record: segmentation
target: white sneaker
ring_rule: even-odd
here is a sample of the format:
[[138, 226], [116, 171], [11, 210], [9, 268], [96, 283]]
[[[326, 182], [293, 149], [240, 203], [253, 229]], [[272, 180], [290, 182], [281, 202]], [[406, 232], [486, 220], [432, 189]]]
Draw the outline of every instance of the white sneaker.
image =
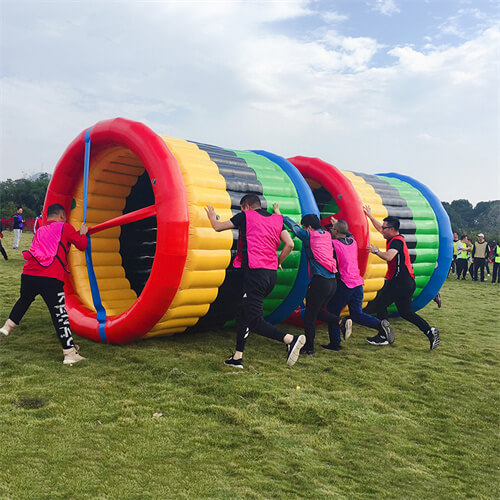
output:
[[73, 365], [73, 364], [86, 359], [86, 358], [79, 355], [76, 348], [74, 347], [67, 349], [63, 349], [64, 358], [63, 360], [63, 364], [66, 365]]
[[2, 328], [0, 328], [0, 334], [4, 336], [8, 336], [18, 325], [13, 322], [13, 321], [9, 319], [8, 318]]

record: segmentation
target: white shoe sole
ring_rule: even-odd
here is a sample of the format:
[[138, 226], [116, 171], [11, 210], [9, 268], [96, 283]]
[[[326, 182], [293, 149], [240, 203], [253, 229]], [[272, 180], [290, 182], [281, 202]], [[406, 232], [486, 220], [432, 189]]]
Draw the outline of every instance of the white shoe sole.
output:
[[6, 337], [7, 336], [9, 335], [9, 332], [2, 328], [0, 328], [0, 333], [1, 335]]
[[287, 364], [288, 366], [292, 366], [295, 364], [299, 357], [301, 348], [303, 347], [306, 341], [305, 335], [300, 335], [297, 340], [292, 350], [289, 354], [287, 360]]
[[74, 360], [70, 360], [64, 359], [63, 361], [63, 365], [72, 365], [81, 361], [85, 360], [87, 358], [81, 358], [83, 359]]
[[389, 344], [393, 344], [395, 340], [395, 335], [388, 321], [386, 320], [382, 320], [381, 325]]
[[346, 340], [351, 336], [352, 332], [352, 321], [351, 319], [347, 319], [345, 325], [345, 333], [344, 340]]
[[389, 345], [389, 342], [388, 341], [382, 342], [384, 343], [379, 343], [371, 341], [367, 339], [367, 342], [372, 345], [382, 346], [387, 345]]

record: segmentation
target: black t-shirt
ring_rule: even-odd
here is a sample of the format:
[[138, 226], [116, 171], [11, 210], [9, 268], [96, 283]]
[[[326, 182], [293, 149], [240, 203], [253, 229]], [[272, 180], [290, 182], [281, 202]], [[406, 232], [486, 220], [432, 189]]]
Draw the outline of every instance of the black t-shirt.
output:
[[[239, 237], [238, 252], [242, 252], [242, 268], [248, 268], [248, 258], [246, 236], [246, 217], [244, 212], [242, 211], [233, 216], [230, 220], [237, 229], [239, 229]], [[272, 215], [266, 210], [262, 208], [256, 210], [256, 212], [263, 216], [268, 217]], [[284, 225], [282, 230], [285, 230]]]
[[389, 245], [389, 249], [394, 249], [398, 252], [394, 258], [395, 266], [395, 271], [391, 281], [396, 280], [404, 280], [413, 279], [411, 276], [405, 263], [404, 246], [402, 241], [397, 239], [393, 239]]

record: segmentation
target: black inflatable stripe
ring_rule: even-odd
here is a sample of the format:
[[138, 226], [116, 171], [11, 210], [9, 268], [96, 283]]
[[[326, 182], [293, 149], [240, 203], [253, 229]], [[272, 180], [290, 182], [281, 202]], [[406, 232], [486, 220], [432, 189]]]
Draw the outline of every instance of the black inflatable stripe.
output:
[[[154, 259], [156, 248], [157, 223], [156, 216], [121, 226], [120, 243], [120, 252], [122, 259], [122, 266], [133, 290], [140, 296], [150, 275]], [[127, 198], [123, 214], [129, 213], [139, 209], [155, 204], [154, 195], [148, 173], [144, 172], [138, 179]]]
[[413, 213], [410, 207], [408, 207], [406, 200], [401, 196], [397, 188], [391, 185], [386, 181], [374, 175], [354, 172], [356, 175], [364, 179], [367, 184], [371, 185], [382, 200], [383, 204], [387, 210], [389, 216], [397, 217], [400, 221], [400, 232], [405, 238], [408, 248], [411, 262], [413, 263], [416, 258], [416, 247], [417, 243], [416, 230], [416, 225], [413, 219]]
[[[219, 172], [225, 179], [228, 193], [231, 201], [231, 210], [233, 215], [240, 212], [240, 200], [245, 194], [252, 193], [259, 195], [263, 208], [267, 208], [267, 202], [263, 195], [263, 188], [255, 172], [246, 162], [243, 158], [237, 157], [235, 153], [218, 147], [194, 142], [200, 150], [206, 151], [213, 162], [218, 166]], [[231, 262], [226, 270], [225, 280], [220, 287], [216, 300], [212, 303], [206, 315], [199, 320], [197, 324], [187, 330], [187, 332], [204, 330], [221, 326], [234, 317], [234, 312], [239, 304], [242, 291], [242, 275], [231, 266], [236, 254], [238, 231], [233, 229], [233, 244], [231, 252]]]

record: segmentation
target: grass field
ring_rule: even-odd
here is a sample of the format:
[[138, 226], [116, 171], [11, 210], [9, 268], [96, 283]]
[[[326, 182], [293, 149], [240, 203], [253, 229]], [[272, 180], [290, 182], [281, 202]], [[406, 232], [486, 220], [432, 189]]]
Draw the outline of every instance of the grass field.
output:
[[[341, 352], [327, 352], [318, 347], [315, 356], [301, 357], [293, 369], [286, 366], [283, 346], [255, 335], [249, 339], [243, 372], [222, 365], [235, 343], [232, 329], [139, 342], [124, 346], [102, 345], [78, 338], [86, 361], [72, 367], [63, 366], [61, 350], [43, 301], [38, 297], [17, 331], [0, 343], [0, 498], [25, 499], [59, 498], [108, 499], [267, 499], [290, 498], [498, 499], [500, 478], [499, 421], [500, 284], [449, 281], [442, 290], [443, 306], [439, 311], [433, 302], [421, 314], [441, 331], [441, 347], [431, 352], [426, 338], [410, 324], [395, 319], [396, 343], [390, 347], [369, 346], [364, 338], [372, 332], [355, 324], [353, 334]], [[19, 280], [23, 262], [21, 254], [12, 250], [12, 233], [5, 232], [4, 245], [11, 259], [0, 262], [1, 322], [5, 320], [18, 295]], [[318, 331], [318, 344], [327, 339], [324, 326]], [[23, 235], [22, 248], [29, 246], [30, 235]], [[299, 330], [285, 325], [292, 334]]]

